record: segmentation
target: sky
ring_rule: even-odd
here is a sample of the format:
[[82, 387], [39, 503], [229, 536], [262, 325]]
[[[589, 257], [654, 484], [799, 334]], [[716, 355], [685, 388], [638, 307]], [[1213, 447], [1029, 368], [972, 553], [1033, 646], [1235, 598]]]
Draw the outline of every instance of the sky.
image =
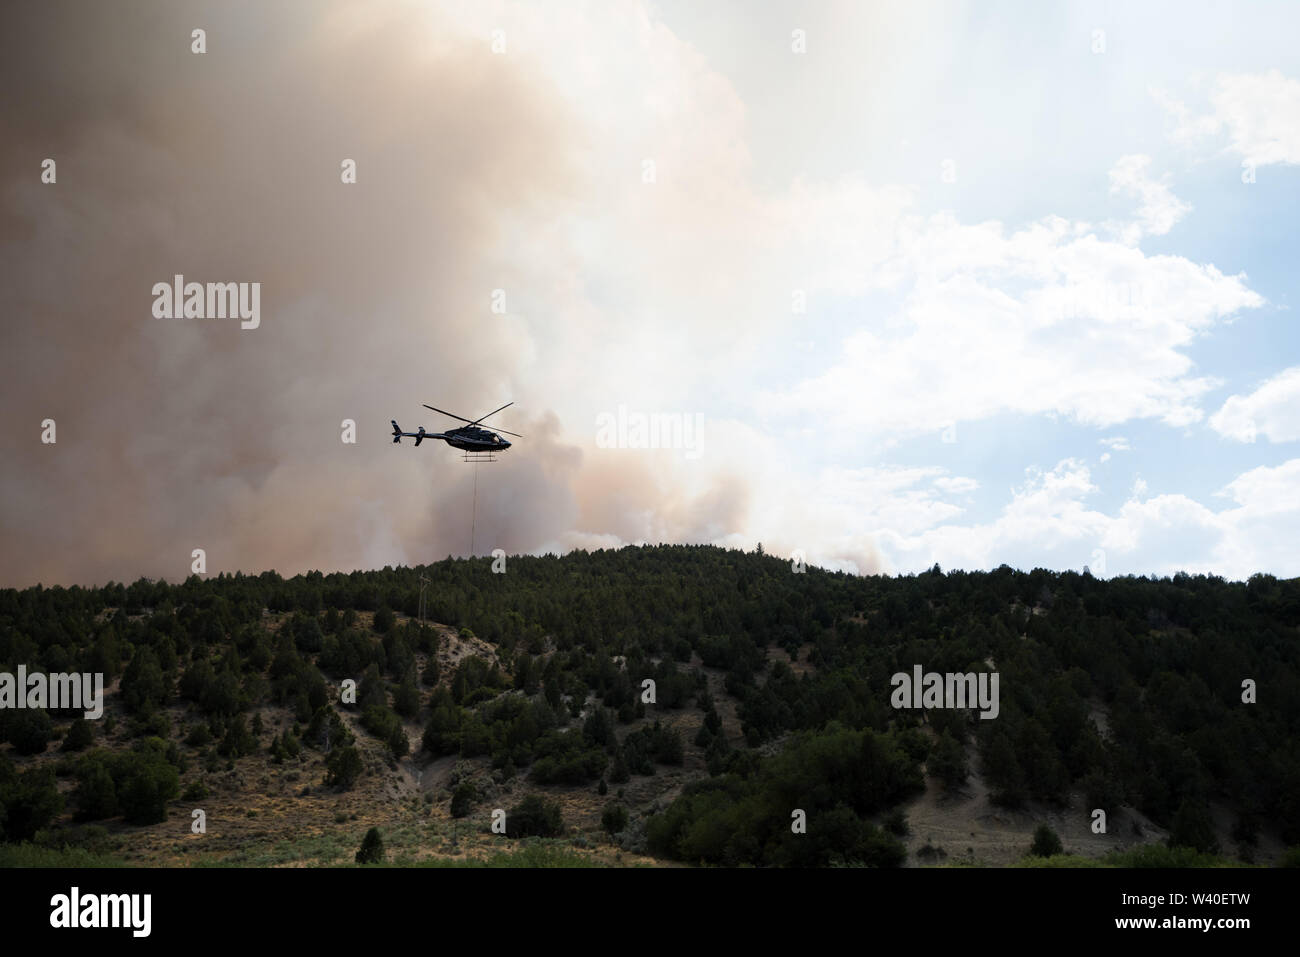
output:
[[[368, 569], [471, 555], [560, 553], [638, 543], [708, 543], [767, 552], [858, 574], [1018, 566], [1128, 574], [1300, 575], [1300, 335], [1293, 312], [1300, 205], [1300, 7], [1287, 3], [569, 2], [9, 3], [0, 14], [0, 284], [4, 297], [0, 390], [0, 587], [186, 578], [202, 549], [202, 573]], [[259, 320], [156, 317], [154, 285], [184, 281], [260, 283]], [[492, 464], [467, 464], [444, 443], [392, 444], [390, 419], [408, 431], [454, 426], [422, 403], [474, 418], [509, 402], [485, 424], [523, 434]]]

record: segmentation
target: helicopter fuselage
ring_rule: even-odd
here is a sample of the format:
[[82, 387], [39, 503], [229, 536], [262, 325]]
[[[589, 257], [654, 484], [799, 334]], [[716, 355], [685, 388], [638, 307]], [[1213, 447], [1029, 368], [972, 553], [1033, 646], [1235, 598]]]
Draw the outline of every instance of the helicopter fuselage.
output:
[[483, 451], [502, 450], [510, 447], [511, 443], [503, 439], [496, 434], [488, 430], [474, 428], [452, 430], [441, 435], [448, 445], [466, 451]]

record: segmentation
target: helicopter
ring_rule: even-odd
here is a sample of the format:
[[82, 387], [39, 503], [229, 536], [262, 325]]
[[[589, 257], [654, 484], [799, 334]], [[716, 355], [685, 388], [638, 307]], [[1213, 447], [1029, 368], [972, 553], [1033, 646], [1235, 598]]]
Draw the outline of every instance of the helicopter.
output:
[[[495, 461], [494, 453], [508, 449], [513, 444], [494, 432], [478, 426], [480, 422], [515, 403], [511, 402], [474, 420], [470, 420], [426, 404], [423, 407], [468, 424], [445, 432], [427, 432], [422, 425], [417, 432], [403, 432], [394, 419], [390, 420], [393, 427], [393, 442], [399, 444], [402, 437], [413, 437], [417, 448], [424, 439], [442, 439], [449, 445], [465, 452], [465, 461]], [[497, 431], [518, 438], [523, 436], [502, 429]]]

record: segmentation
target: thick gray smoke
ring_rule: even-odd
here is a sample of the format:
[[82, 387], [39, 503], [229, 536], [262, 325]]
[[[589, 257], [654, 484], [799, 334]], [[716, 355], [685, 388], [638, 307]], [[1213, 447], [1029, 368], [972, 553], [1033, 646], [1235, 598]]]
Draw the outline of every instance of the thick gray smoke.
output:
[[[418, 407], [424, 401], [473, 417], [514, 398], [519, 404], [488, 422], [527, 436], [499, 464], [478, 467], [476, 553], [641, 539], [705, 540], [734, 532], [746, 506], [745, 490], [735, 479], [686, 500], [652, 477], [653, 459], [626, 456], [584, 473], [584, 453], [563, 437], [554, 402], [528, 375], [535, 350], [489, 311], [490, 293], [512, 269], [505, 250], [512, 235], [542, 235], [581, 185], [572, 153], [583, 142], [566, 101], [527, 71], [527, 59], [489, 61], [480, 38], [463, 39], [423, 6], [298, 3], [208, 5], [136, 2], [7, 4], [0, 33], [0, 70], [7, 103], [0, 146], [0, 286], [4, 291], [5, 347], [1, 355], [0, 584], [83, 583], [188, 575], [193, 548], [206, 550], [207, 571], [349, 569], [468, 553], [474, 473], [446, 446], [392, 446], [388, 419], [408, 428], [453, 426]], [[260, 282], [260, 326], [244, 331], [235, 319], [154, 319], [152, 287], [179, 274], [188, 282]], [[344, 419], [357, 422], [357, 444], [340, 441]], [[192, 53], [192, 29], [204, 28], [207, 53]], [[341, 183], [342, 163], [356, 161], [356, 184]], [[55, 160], [56, 183], [41, 183], [44, 159]], [[45, 419], [55, 420], [57, 443], [40, 441]]]

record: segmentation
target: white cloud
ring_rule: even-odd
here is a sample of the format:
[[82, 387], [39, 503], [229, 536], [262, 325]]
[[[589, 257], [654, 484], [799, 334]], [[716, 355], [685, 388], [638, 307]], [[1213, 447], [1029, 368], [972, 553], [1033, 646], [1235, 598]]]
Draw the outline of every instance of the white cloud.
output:
[[1300, 82], [1274, 69], [1262, 74], [1219, 74], [1210, 97], [1210, 112], [1198, 115], [1181, 102], [1160, 91], [1152, 91], [1155, 97], [1176, 120], [1170, 135], [1175, 142], [1188, 147], [1198, 147], [1207, 141], [1227, 135], [1226, 149], [1242, 157], [1244, 161], [1257, 166], [1300, 163]]
[[979, 488], [979, 482], [969, 477], [942, 477], [935, 480], [933, 484], [941, 490], [950, 494], [960, 494], [972, 492]]
[[1300, 486], [1300, 459], [1293, 459], [1275, 467], [1261, 466], [1244, 473], [1227, 485], [1219, 494], [1230, 497], [1253, 516], [1261, 516], [1300, 512], [1300, 497], [1296, 494]]
[[1198, 400], [1217, 383], [1197, 373], [1184, 348], [1223, 317], [1264, 303], [1242, 275], [1233, 276], [1175, 255], [1149, 256], [1127, 243], [1099, 239], [1083, 225], [1052, 216], [1010, 233], [998, 221], [967, 225], [948, 215], [902, 219], [896, 254], [878, 270], [906, 292], [897, 311], [878, 321], [864, 317], [861, 328], [847, 337], [839, 363], [789, 389], [760, 394], [759, 410], [770, 415], [801, 415], [877, 435], [916, 433], [1005, 413], [1064, 415], [1101, 428], [1137, 419], [1155, 419], [1180, 427], [1203, 418]]
[[1237, 507], [1224, 512], [1218, 516], [1226, 528], [1226, 533], [1216, 552], [1202, 565], [1206, 569], [1242, 579], [1257, 571], [1266, 570], [1282, 577], [1300, 576], [1300, 555], [1294, 545], [1300, 536], [1300, 496], [1295, 492], [1300, 486], [1300, 457], [1274, 467], [1258, 467], [1243, 474], [1225, 487], [1221, 493], [1237, 502]]
[[1193, 208], [1191, 204], [1180, 200], [1164, 182], [1152, 179], [1147, 175], [1151, 157], [1132, 153], [1121, 158], [1110, 171], [1110, 190], [1113, 195], [1121, 195], [1138, 201], [1136, 222], [1121, 225], [1114, 227], [1126, 244], [1135, 244], [1145, 235], [1164, 235]]
[[1130, 451], [1131, 447], [1126, 437], [1122, 436], [1114, 436], [1110, 437], [1104, 437], [1098, 440], [1100, 444], [1106, 447], [1109, 451], [1104, 452], [1099, 458], [1100, 463], [1105, 463], [1111, 460], [1112, 456], [1111, 452], [1117, 452]]
[[[1162, 494], [1146, 499], [1132, 498], [1123, 504], [1117, 517], [1107, 522], [1101, 545], [1112, 553], [1133, 555], [1145, 550], [1141, 567], [1168, 573], [1184, 569], [1208, 556], [1197, 555], [1188, 538], [1194, 533], [1215, 538], [1221, 531], [1213, 511], [1182, 494]], [[1165, 554], [1168, 545], [1173, 547], [1173, 554]], [[1202, 541], [1203, 548], [1213, 543]]]
[[1243, 442], [1254, 442], [1259, 435], [1271, 442], [1284, 442], [1300, 440], [1300, 365], [1285, 370], [1263, 383], [1251, 394], [1230, 396], [1208, 422], [1221, 435]]
[[945, 523], [907, 534], [896, 529], [884, 529], [877, 536], [891, 571], [920, 571], [938, 561], [945, 568], [988, 569], [1004, 562], [1019, 567], [1082, 568], [1099, 548], [1105, 553], [1108, 574], [1212, 573], [1242, 579], [1264, 568], [1283, 576], [1300, 575], [1300, 555], [1293, 546], [1300, 529], [1300, 458], [1278, 466], [1255, 468], [1238, 476], [1218, 494], [1236, 504], [1218, 511], [1183, 494], [1163, 494], [1146, 497], [1146, 484], [1137, 482], [1129, 499], [1112, 515], [1088, 507], [1085, 500], [1098, 490], [1085, 466], [1076, 460], [1065, 460], [1049, 471], [1027, 470], [1025, 485], [1012, 490], [1011, 498], [992, 522], [968, 525]]
[[1065, 460], [1046, 473], [1038, 469], [1027, 469], [1025, 485], [1012, 491], [1012, 499], [992, 523], [964, 526], [949, 524], [930, 528], [913, 535], [894, 529], [883, 530], [878, 538], [887, 556], [899, 571], [916, 571], [938, 562], [945, 568], [991, 568], [1004, 562], [1029, 567], [1040, 564], [1052, 567], [1081, 566], [1104, 533], [1107, 522], [1106, 516], [1086, 508], [1081, 500], [1094, 491], [1087, 468], [1075, 460]]

